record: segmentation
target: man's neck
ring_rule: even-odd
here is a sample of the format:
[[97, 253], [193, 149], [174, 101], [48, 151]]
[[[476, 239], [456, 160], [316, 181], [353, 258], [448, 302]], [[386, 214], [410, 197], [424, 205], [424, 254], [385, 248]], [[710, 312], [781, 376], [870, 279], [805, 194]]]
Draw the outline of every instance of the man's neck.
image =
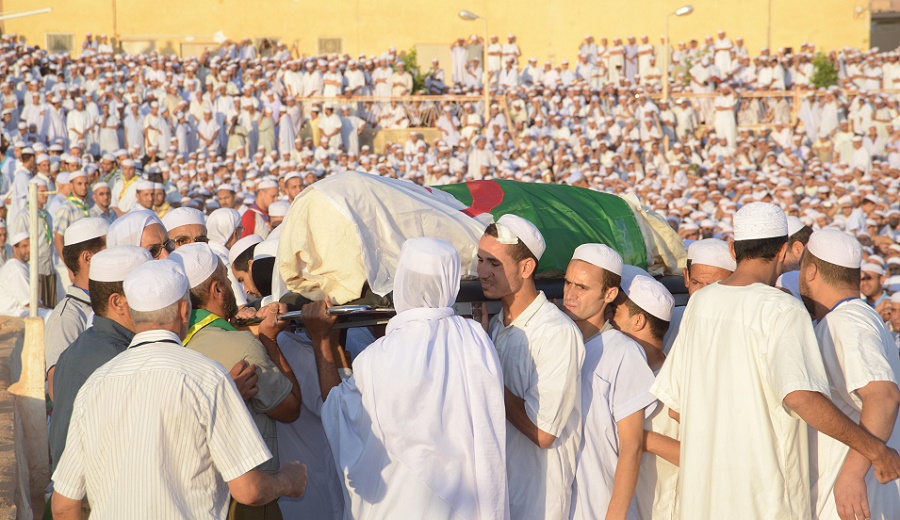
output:
[[770, 286], [774, 286], [780, 273], [776, 262], [757, 259], [752, 259], [739, 262], [736, 269], [731, 276], [720, 282], [722, 285], [731, 286], [746, 286], [758, 283], [762, 283]]
[[181, 327], [180, 323], [161, 324], [155, 323], [145, 323], [140, 325], [136, 325], [134, 331], [137, 334], [148, 332], [164, 330], [176, 334], [179, 338], [183, 339]]
[[529, 281], [518, 291], [506, 296], [501, 299], [501, 303], [504, 315], [504, 325], [508, 325], [518, 317], [538, 296], [538, 292], [534, 286], [533, 282]]
[[114, 322], [133, 333], [137, 333], [134, 329], [134, 325], [131, 323], [126, 321], [123, 317], [110, 312], [111, 309], [109, 309], [107, 314], [98, 314], [102, 317], [110, 320]]
[[224, 305], [220, 305], [214, 304], [211, 302], [206, 305], [199, 307], [198, 310], [204, 310], [213, 314], [223, 319], [224, 320], [228, 321], [227, 314], [225, 310]]
[[89, 266], [81, 267], [81, 271], [75, 276], [72, 284], [88, 293], [89, 281]]
[[586, 341], [600, 331], [607, 324], [606, 313], [607, 305], [604, 305], [598, 313], [584, 320], [579, 320], [575, 321], [576, 326], [578, 327], [582, 334], [584, 341]]
[[662, 340], [650, 337], [632, 336], [629, 335], [637, 344], [641, 346], [645, 353], [647, 358], [647, 362], [652, 371], [656, 371], [661, 368], [666, 357], [662, 350]]
[[[820, 321], [838, 305], [841, 301], [859, 298], [859, 291], [852, 287], [843, 289], [830, 289], [815, 302], [814, 317], [816, 321]], [[883, 293], [880, 293], [872, 299], [873, 303]]]

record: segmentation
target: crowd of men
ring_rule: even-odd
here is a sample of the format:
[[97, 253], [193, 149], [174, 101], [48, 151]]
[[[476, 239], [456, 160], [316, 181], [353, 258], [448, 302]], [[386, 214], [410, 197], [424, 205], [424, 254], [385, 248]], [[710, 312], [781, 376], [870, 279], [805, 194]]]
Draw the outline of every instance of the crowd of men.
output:
[[[470, 93], [480, 90], [484, 51], [493, 92], [509, 105], [376, 101], [342, 103], [342, 95], [405, 96], [413, 93], [413, 78], [394, 49], [378, 57], [301, 56], [281, 43], [257, 50], [247, 39], [196, 59], [115, 53], [104, 37], [86, 39], [80, 57], [47, 53], [7, 35], [0, 42], [3, 161], [0, 165], [0, 315], [26, 316], [31, 310], [27, 263], [37, 254], [40, 316], [44, 318], [54, 516], [289, 518], [900, 518], [900, 434], [895, 427], [900, 399], [900, 109], [891, 90], [900, 74], [896, 54], [845, 49], [831, 54], [842, 85], [803, 96], [796, 122], [784, 96], [765, 107], [742, 92], [809, 89], [813, 45], [750, 58], [741, 41], [719, 38], [668, 47], [585, 37], [577, 65], [523, 63], [515, 38], [455, 41], [449, 82], [435, 62], [424, 83], [431, 93]], [[282, 221], [295, 199], [320, 178], [358, 171], [432, 185], [487, 179], [513, 179], [636, 195], [644, 206], [664, 216], [688, 247], [684, 276], [690, 304], [678, 308], [665, 286], [602, 243], [577, 248], [565, 272], [564, 299], [550, 302], [535, 286], [534, 273], [547, 245], [533, 222], [507, 214], [486, 228], [478, 244], [478, 275], [485, 297], [502, 302], [500, 314], [466, 319], [453, 314], [460, 278], [459, 253], [437, 238], [413, 238], [404, 243], [394, 278], [394, 316], [385, 329], [353, 328], [341, 342], [326, 300], [302, 306], [302, 330], [276, 318], [287, 310], [276, 263]], [[377, 154], [361, 143], [364, 129], [413, 127], [431, 120], [443, 137], [430, 143], [417, 133]], [[649, 95], [661, 87], [657, 56], [668, 51], [674, 103]], [[37, 244], [31, 242], [29, 187], [37, 191]], [[256, 333], [236, 329], [237, 319], [261, 322]], [[716, 97], [694, 98], [687, 93], [716, 91]]]

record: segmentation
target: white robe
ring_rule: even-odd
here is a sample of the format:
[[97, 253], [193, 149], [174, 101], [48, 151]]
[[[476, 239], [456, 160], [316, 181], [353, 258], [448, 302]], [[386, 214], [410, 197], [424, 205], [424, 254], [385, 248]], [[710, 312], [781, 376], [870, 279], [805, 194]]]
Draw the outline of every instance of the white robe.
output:
[[[814, 329], [823, 355], [834, 404], [854, 422], [859, 423], [863, 403], [856, 391], [871, 382], [882, 381], [898, 382], [900, 377], [900, 362], [892, 336], [878, 313], [860, 298], [840, 304], [823, 318]], [[812, 484], [812, 500], [818, 520], [838, 520], [833, 491], [835, 482], [849, 450], [848, 446], [810, 428], [810, 460]], [[900, 518], [900, 484], [897, 480], [881, 485], [870, 468], [865, 477], [868, 501], [872, 519], [886, 520]], [[895, 450], [900, 448], [900, 421], [895, 421], [894, 429], [886, 444]]]
[[505, 471], [505, 415], [502, 374], [497, 354], [479, 324], [455, 315], [451, 307], [459, 290], [460, 266], [458, 254], [447, 242], [427, 238], [407, 240], [402, 248], [394, 282], [394, 304], [398, 314], [388, 322], [386, 335], [368, 347], [354, 360], [352, 377], [330, 391], [322, 409], [322, 421], [337, 465], [344, 478], [347, 516], [354, 518], [505, 519], [510, 518]]
[[807, 436], [807, 425], [783, 405], [784, 396], [794, 391], [805, 390], [828, 394], [827, 378], [808, 313], [800, 301], [778, 289], [761, 284], [737, 287], [714, 283], [691, 296], [675, 343], [650, 392], [681, 415], [681, 462], [676, 510], [681, 518], [811, 518]]

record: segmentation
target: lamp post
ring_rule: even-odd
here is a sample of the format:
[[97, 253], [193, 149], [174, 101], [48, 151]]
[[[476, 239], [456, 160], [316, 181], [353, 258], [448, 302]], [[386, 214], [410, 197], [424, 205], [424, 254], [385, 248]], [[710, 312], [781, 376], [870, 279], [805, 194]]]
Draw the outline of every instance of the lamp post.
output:
[[483, 54], [482, 60], [483, 74], [484, 119], [485, 125], [487, 125], [489, 115], [490, 101], [490, 89], [489, 74], [487, 60], [488, 51], [487, 50], [488, 40], [487, 19], [468, 10], [461, 10], [458, 14], [459, 18], [465, 21], [474, 21], [478, 19], [482, 20], [484, 25]]
[[669, 29], [669, 20], [671, 16], [686, 16], [691, 14], [694, 9], [692, 5], [685, 5], [673, 12], [667, 14], [665, 24], [665, 38], [663, 74], [664, 78], [663, 85], [663, 99], [669, 100], [669, 85], [670, 81], [669, 68], [669, 50], [670, 46]]

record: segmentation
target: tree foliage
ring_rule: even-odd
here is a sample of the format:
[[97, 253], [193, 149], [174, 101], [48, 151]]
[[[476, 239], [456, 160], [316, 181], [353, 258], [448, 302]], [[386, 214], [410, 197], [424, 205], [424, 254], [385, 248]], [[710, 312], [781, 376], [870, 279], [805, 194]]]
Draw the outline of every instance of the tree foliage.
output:
[[813, 59], [813, 73], [810, 80], [811, 84], [817, 88], [826, 88], [838, 84], [838, 73], [837, 68], [830, 58], [823, 53], [819, 52]]

